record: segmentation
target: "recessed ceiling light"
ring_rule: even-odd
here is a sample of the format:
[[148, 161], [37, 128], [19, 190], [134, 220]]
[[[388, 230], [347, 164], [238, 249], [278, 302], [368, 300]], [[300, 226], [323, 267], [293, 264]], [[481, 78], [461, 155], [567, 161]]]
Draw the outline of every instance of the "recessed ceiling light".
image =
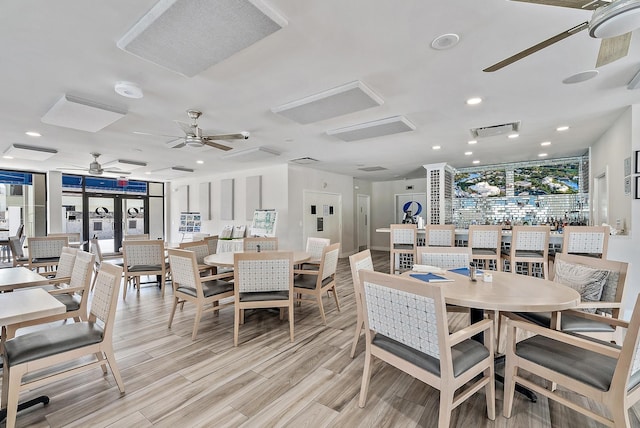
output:
[[26, 131], [25, 134], [32, 137], [40, 137], [41, 135], [41, 134], [35, 131]]
[[479, 160], [475, 160], [471, 163], [475, 164], [479, 164], [481, 162]]
[[433, 49], [440, 50], [445, 50], [453, 47], [459, 43], [460, 37], [456, 34], [450, 33], [448, 34], [444, 34], [437, 37], [432, 41], [431, 46]]
[[519, 137], [519, 134], [515, 133], [513, 134], [508, 135], [509, 140], [510, 139], [514, 139]]
[[538, 157], [545, 157], [549, 155], [546, 153], [540, 153], [539, 152]]
[[481, 103], [482, 101], [483, 100], [479, 97], [472, 97], [474, 98], [469, 98], [466, 102], [466, 104], [471, 105], [476, 105]]
[[468, 151], [464, 153], [464, 155], [469, 156], [473, 154], [473, 152], [469, 151]]
[[204, 161], [202, 160], [197, 160], [196, 163], [199, 164], [204, 164]]
[[3, 155], [3, 158], [6, 159], [14, 159], [14, 157], [9, 155]]
[[546, 142], [541, 142], [540, 145], [543, 146], [547, 146], [551, 145], [551, 142], [549, 141], [544, 141]]
[[595, 78], [599, 74], [598, 70], [589, 70], [587, 71], [581, 72], [573, 75], [566, 78], [562, 81], [565, 84], [572, 84], [579, 83]]
[[147, 175], [151, 175], [151, 172], [150, 171], [146, 171], [145, 174]]
[[565, 131], [569, 129], [569, 126], [559, 126], [559, 127], [555, 129], [560, 132], [561, 132]]
[[468, 141], [468, 144], [471, 145], [477, 144], [477, 140], [472, 140]]
[[440, 150], [441, 148], [441, 146], [437, 145], [431, 147], [433, 148], [431, 149], [436, 150]]

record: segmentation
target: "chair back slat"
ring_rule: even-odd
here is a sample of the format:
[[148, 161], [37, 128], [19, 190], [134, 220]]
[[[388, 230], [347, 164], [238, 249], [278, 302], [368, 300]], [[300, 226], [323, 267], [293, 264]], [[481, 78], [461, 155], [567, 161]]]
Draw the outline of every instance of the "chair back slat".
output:
[[204, 238], [204, 240], [207, 245], [209, 250], [209, 254], [216, 254], [217, 250], [218, 239], [218, 235], [214, 235], [216, 236], [209, 236]]
[[116, 301], [122, 275], [122, 268], [112, 264], [104, 263], [97, 274], [96, 278], [90, 312], [89, 320], [101, 320], [105, 327], [105, 336], [109, 334], [113, 326], [112, 322], [115, 315], [115, 310], [117, 305]]
[[62, 252], [58, 261], [58, 265], [55, 276], [57, 278], [62, 278], [71, 277], [74, 269], [74, 265], [76, 260], [76, 255], [68, 252]]
[[274, 237], [256, 237], [254, 238], [244, 238], [243, 244], [244, 248], [244, 251], [252, 251], [250, 252], [258, 251], [258, 247], [262, 251], [278, 251], [278, 238]]
[[123, 241], [123, 253], [126, 265], [128, 266], [145, 265], [159, 265], [164, 263], [164, 245], [162, 241], [156, 240], [132, 240], [132, 241]]
[[323, 280], [330, 276], [335, 275], [337, 268], [338, 261], [339, 257], [340, 243], [337, 243], [324, 248], [322, 256], [321, 261], [321, 269], [322, 273], [320, 276], [321, 280]]
[[566, 226], [563, 231], [563, 240], [562, 253], [569, 254], [586, 254], [600, 258], [606, 258], [607, 249], [610, 230], [609, 226]]
[[180, 249], [183, 249], [194, 252], [196, 256], [197, 264], [202, 265], [204, 264], [204, 258], [210, 254], [208, 245], [202, 241], [194, 241], [196, 242], [184, 243], [180, 244]]
[[172, 280], [174, 284], [174, 288], [178, 286], [182, 287], [186, 287], [198, 290], [199, 281], [197, 281], [198, 274], [197, 263], [194, 252], [187, 250], [169, 250], [169, 261], [171, 268], [172, 276]]
[[90, 284], [94, 266], [95, 259], [95, 255], [84, 251], [78, 251], [75, 258], [75, 262], [70, 277], [69, 285], [72, 287], [84, 287], [88, 289], [88, 285]]
[[416, 245], [416, 225], [391, 225], [391, 239], [392, 247], [397, 244], [404, 245]]
[[511, 245], [513, 250], [538, 251], [548, 251], [549, 229], [548, 227], [540, 226], [517, 226], [513, 228], [513, 232]]
[[309, 237], [308, 236], [306, 246], [306, 252], [310, 254], [310, 260], [320, 260], [321, 256], [322, 256], [323, 250], [326, 246], [330, 245], [330, 239], [327, 238]]
[[29, 256], [32, 259], [40, 259], [45, 258], [60, 257], [63, 247], [68, 247], [68, 237], [64, 236], [60, 237], [31, 237], [27, 238], [28, 242]]
[[455, 225], [451, 224], [449, 225], [427, 225], [425, 228], [426, 237], [425, 238], [425, 246], [446, 247], [451, 247], [455, 246]]

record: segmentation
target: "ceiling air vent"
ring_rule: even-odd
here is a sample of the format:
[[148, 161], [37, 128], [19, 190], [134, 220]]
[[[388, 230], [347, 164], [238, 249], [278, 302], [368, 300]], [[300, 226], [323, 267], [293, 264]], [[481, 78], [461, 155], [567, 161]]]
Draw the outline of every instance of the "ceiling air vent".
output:
[[357, 169], [363, 171], [367, 172], [371, 172], [387, 170], [388, 169], [380, 166], [374, 166], [372, 167], [365, 167], [359, 168]]
[[309, 157], [301, 157], [303, 158], [299, 158], [291, 160], [290, 162], [303, 165], [312, 164], [320, 161], [317, 161], [319, 160]]
[[475, 138], [483, 138], [496, 136], [501, 135], [509, 134], [514, 132], [518, 132], [520, 127], [520, 121], [510, 123], [490, 126], [484, 127], [474, 128], [470, 129], [471, 135]]

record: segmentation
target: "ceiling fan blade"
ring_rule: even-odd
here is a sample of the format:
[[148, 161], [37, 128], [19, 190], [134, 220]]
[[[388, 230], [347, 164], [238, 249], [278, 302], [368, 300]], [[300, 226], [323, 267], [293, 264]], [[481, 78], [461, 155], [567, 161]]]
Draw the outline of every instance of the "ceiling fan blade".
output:
[[630, 32], [616, 37], [602, 39], [596, 64], [596, 68], [613, 62], [626, 56], [627, 56], [631, 41], [632, 33]]
[[588, 28], [588, 22], [584, 22], [572, 28], [520, 52], [487, 68], [482, 71], [486, 72], [493, 72], [513, 63], [566, 38]]
[[233, 150], [232, 149], [232, 147], [231, 147], [217, 143], [214, 141], [209, 140], [209, 137], [203, 137], [201, 141], [204, 143], [202, 144], [212, 147], [225, 151]]
[[249, 133], [247, 132], [240, 132], [242, 133], [225, 134], [213, 135], [209, 135], [202, 137], [210, 140], [232, 140], [239, 139], [243, 140], [249, 138]]
[[184, 137], [179, 137], [165, 143], [168, 147], [173, 148], [180, 148], [185, 146]]
[[197, 133], [197, 126], [195, 125], [190, 124], [182, 122], [176, 120], [175, 123], [182, 129], [185, 134], [190, 135], [196, 135]]
[[105, 173], [109, 173], [123, 175], [127, 175], [131, 174], [131, 172], [117, 169], [103, 169], [102, 171]]
[[598, 7], [606, 5], [610, 3], [609, 1], [601, 0], [511, 0], [514, 1], [538, 4], [551, 6], [555, 6], [571, 8], [587, 10], [594, 10]]
[[134, 131], [131, 133], [138, 135], [152, 136], [163, 137], [177, 138], [181, 138], [182, 137], [172, 135], [158, 134], [147, 133], [147, 132]]

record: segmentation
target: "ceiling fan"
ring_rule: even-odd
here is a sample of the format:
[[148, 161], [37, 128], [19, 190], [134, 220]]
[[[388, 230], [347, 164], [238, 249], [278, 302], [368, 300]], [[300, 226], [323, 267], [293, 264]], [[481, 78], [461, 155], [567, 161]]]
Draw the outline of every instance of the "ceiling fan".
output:
[[[198, 125], [197, 120], [203, 114], [200, 110], [188, 109], [187, 114], [191, 120], [191, 123], [187, 123], [175, 121], [184, 132], [185, 136], [168, 136], [175, 138], [166, 144], [172, 148], [180, 148], [185, 146], [194, 147], [210, 146], [222, 150], [227, 151], [233, 148], [216, 142], [220, 140], [231, 140], [240, 139], [245, 140], [249, 138], [250, 133], [245, 131], [237, 133], [212, 135], [203, 135], [203, 131]], [[142, 135], [155, 135], [142, 132], [133, 132]]]
[[594, 11], [591, 19], [520, 52], [483, 70], [485, 72], [493, 72], [513, 63], [579, 32], [588, 29], [590, 37], [602, 39], [596, 67], [608, 64], [626, 56], [631, 42], [631, 31], [640, 28], [640, 0], [512, 0], [522, 2], [573, 8]]
[[92, 175], [102, 175], [105, 173], [111, 173], [121, 175], [127, 175], [131, 172], [115, 168], [102, 168], [101, 164], [98, 162], [98, 158], [102, 154], [94, 152], [90, 154], [94, 157], [94, 160], [89, 164], [89, 168], [56, 168], [60, 170], [75, 171], [85, 171]]

